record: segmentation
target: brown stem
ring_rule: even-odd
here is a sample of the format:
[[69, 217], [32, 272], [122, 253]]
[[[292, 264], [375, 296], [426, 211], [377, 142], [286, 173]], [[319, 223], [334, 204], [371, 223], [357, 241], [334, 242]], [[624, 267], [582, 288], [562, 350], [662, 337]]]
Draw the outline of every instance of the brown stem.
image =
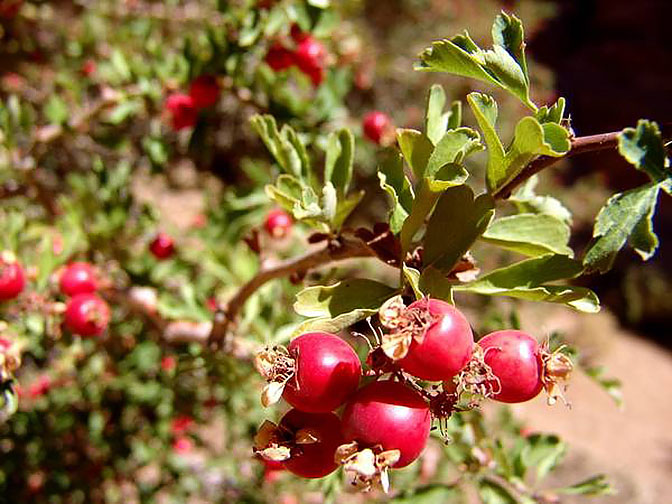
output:
[[262, 266], [255, 276], [242, 286], [224, 307], [219, 308], [215, 316], [210, 338], [210, 344], [221, 347], [225, 341], [229, 326], [234, 322], [238, 314], [249, 297], [258, 289], [270, 280], [295, 274], [300, 274], [332, 262], [350, 258], [375, 256], [373, 252], [363, 241], [341, 238], [332, 241], [321, 249], [307, 253], [301, 256], [283, 261], [270, 266]]
[[561, 157], [540, 156], [527, 165], [518, 175], [492, 195], [497, 199], [507, 199], [517, 187], [523, 184], [526, 180], [548, 167], [561, 160], [578, 154], [615, 148], [618, 144], [618, 137], [620, 132], [615, 132], [574, 138], [571, 142], [571, 149], [565, 156]]

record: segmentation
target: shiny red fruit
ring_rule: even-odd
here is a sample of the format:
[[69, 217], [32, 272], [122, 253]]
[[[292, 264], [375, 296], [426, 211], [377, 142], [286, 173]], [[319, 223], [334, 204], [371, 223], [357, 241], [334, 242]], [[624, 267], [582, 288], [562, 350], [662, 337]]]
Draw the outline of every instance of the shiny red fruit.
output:
[[342, 417], [343, 433], [347, 442], [357, 441], [360, 447], [373, 447], [380, 444], [384, 451], [398, 449], [401, 453], [401, 457], [393, 467], [398, 468], [407, 466], [418, 457], [426, 445], [431, 425], [431, 417], [428, 404], [421, 395], [400, 382], [386, 381], [376, 381], [361, 389], [357, 393], [347, 404]]
[[279, 209], [275, 209], [268, 212], [264, 223], [264, 227], [270, 236], [274, 238], [283, 238], [288, 235], [291, 230], [293, 223], [292, 218], [286, 211]]
[[157, 259], [162, 260], [170, 258], [175, 253], [175, 246], [173, 238], [167, 234], [162, 232], [157, 234], [153, 241], [149, 244], [149, 250]]
[[192, 127], [196, 124], [198, 116], [198, 112], [192, 97], [186, 94], [180, 93], [174, 93], [167, 98], [165, 106], [168, 111], [172, 128], [177, 131], [187, 128]]
[[491, 398], [497, 401], [508, 403], [517, 403], [527, 401], [537, 396], [543, 388], [542, 378], [543, 366], [539, 350], [539, 346], [535, 338], [524, 332], [516, 330], [502, 330], [488, 334], [478, 341], [478, 345], [483, 349], [485, 362], [500, 382], [491, 385], [495, 393]]
[[289, 354], [296, 360], [296, 374], [289, 380], [283, 391], [283, 397], [290, 405], [302, 411], [317, 413], [333, 411], [346, 401], [357, 389], [361, 374], [361, 366], [358, 356], [346, 342], [335, 335], [323, 332], [310, 332], [296, 338], [288, 345]]
[[201, 75], [191, 82], [189, 92], [189, 96], [192, 98], [194, 106], [198, 109], [212, 107], [219, 101], [220, 91], [219, 85], [215, 77], [211, 75]]
[[373, 111], [368, 113], [364, 116], [362, 124], [364, 136], [371, 141], [379, 145], [384, 143], [385, 137], [391, 135], [391, 132], [393, 125], [391, 118], [385, 113], [378, 111]]
[[106, 329], [110, 318], [110, 311], [108, 306], [104, 300], [94, 294], [79, 294], [70, 299], [66, 306], [65, 317], [65, 325], [71, 332], [84, 336], [98, 336]]
[[333, 472], [337, 467], [334, 458], [336, 450], [344, 441], [340, 420], [334, 413], [309, 413], [300, 411], [296, 409], [292, 409], [284, 415], [279, 424], [280, 428], [295, 434], [302, 430], [310, 431], [318, 440], [318, 442], [309, 444], [298, 444], [292, 447], [290, 458], [284, 462], [285, 468], [292, 473], [305, 478], [321, 478]]
[[94, 268], [91, 264], [84, 262], [75, 262], [67, 265], [60, 277], [59, 283], [61, 293], [67, 296], [74, 296], [78, 294], [95, 292], [98, 288], [97, 276]]
[[295, 64], [294, 53], [279, 43], [274, 43], [269, 49], [265, 57], [265, 62], [276, 72], [286, 70]]
[[407, 309], [428, 309], [430, 314], [434, 321], [426, 330], [422, 343], [412, 340], [407, 356], [397, 362], [401, 368], [414, 376], [425, 380], [434, 381], [450, 380], [468, 363], [472, 356], [474, 342], [472, 331], [468, 322], [462, 313], [451, 305], [443, 301], [435, 299], [415, 301]]
[[0, 301], [5, 301], [17, 298], [23, 290], [25, 286], [25, 275], [22, 267], [20, 263], [16, 261], [12, 254], [5, 253], [0, 255]]
[[324, 69], [326, 65], [327, 53], [325, 46], [315, 38], [309, 35], [299, 42], [296, 49], [294, 57], [297, 65], [301, 71], [309, 75], [319, 69]]

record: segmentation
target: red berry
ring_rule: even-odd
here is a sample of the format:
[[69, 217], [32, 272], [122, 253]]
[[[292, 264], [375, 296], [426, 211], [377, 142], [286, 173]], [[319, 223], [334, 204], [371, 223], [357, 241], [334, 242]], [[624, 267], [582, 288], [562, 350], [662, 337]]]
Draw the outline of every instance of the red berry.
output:
[[82, 64], [81, 69], [81, 73], [85, 76], [90, 76], [96, 72], [97, 66], [95, 60], [92, 59], [88, 59]]
[[371, 141], [379, 145], [385, 143], [386, 139], [392, 135], [393, 125], [391, 118], [385, 113], [378, 111], [371, 111], [364, 116], [362, 124], [364, 136]]
[[14, 258], [13, 254], [5, 252], [0, 255], [0, 301], [5, 301], [15, 299], [23, 291], [25, 284], [25, 275], [21, 264]]
[[299, 25], [295, 23], [291, 26], [290, 33], [291, 38], [298, 44], [305, 40], [306, 38], [310, 37], [310, 33], [302, 31]]
[[428, 404], [421, 395], [400, 382], [386, 381], [376, 381], [361, 389], [357, 393], [347, 404], [342, 417], [343, 431], [346, 441], [357, 441], [361, 447], [373, 447], [380, 444], [385, 451], [398, 449], [401, 453], [400, 459], [393, 467], [398, 468], [407, 466], [418, 457], [426, 445], [431, 425], [431, 417]]
[[170, 372], [174, 370], [177, 364], [177, 360], [174, 356], [170, 355], [162, 357], [161, 366], [162, 370], [166, 372]]
[[173, 238], [167, 234], [159, 232], [149, 246], [150, 251], [157, 259], [162, 260], [170, 258], [175, 253], [175, 246]]
[[265, 62], [276, 72], [286, 70], [295, 64], [294, 53], [280, 44], [276, 42], [269, 49], [265, 57]]
[[23, 0], [0, 0], [0, 18], [4, 18], [9, 19], [15, 17], [18, 13], [23, 3]]
[[70, 299], [66, 306], [65, 317], [65, 325], [71, 332], [84, 336], [98, 336], [105, 330], [109, 322], [110, 316], [110, 311], [108, 306], [104, 300], [94, 294], [78, 294]]
[[41, 375], [36, 381], [31, 384], [28, 390], [29, 396], [33, 398], [39, 397], [47, 393], [52, 385], [51, 379], [46, 375]]
[[311, 75], [319, 70], [323, 70], [326, 64], [327, 52], [325, 46], [320, 42], [311, 36], [306, 36], [298, 45], [294, 55], [296, 63], [300, 70], [306, 74]]
[[296, 365], [295, 375], [289, 380], [283, 391], [283, 397], [292, 406], [302, 411], [317, 413], [332, 411], [345, 402], [357, 389], [361, 374], [361, 366], [358, 356], [346, 342], [337, 336], [323, 332], [314, 332], [304, 334], [294, 339], [288, 347], [289, 353], [295, 359]]
[[485, 363], [491, 368], [492, 372], [498, 379], [498, 383], [492, 385], [493, 393], [492, 400], [508, 403], [515, 403], [527, 401], [538, 395], [543, 388], [542, 377], [543, 367], [538, 344], [535, 338], [524, 332], [515, 330], [502, 330], [488, 334], [478, 341], [478, 345], [483, 349]]
[[166, 108], [169, 113], [170, 118], [173, 129], [177, 131], [194, 126], [197, 122], [198, 114], [197, 109], [191, 96], [181, 93], [174, 93], [167, 98], [166, 103]]
[[218, 102], [220, 94], [220, 89], [215, 77], [211, 75], [202, 75], [193, 80], [190, 86], [189, 95], [193, 101], [194, 106], [198, 109], [212, 107]]
[[12, 344], [11, 341], [8, 340], [0, 337], [0, 352], [5, 352], [10, 348]]
[[171, 431], [173, 435], [178, 436], [187, 432], [192, 426], [194, 422], [190, 416], [180, 416], [173, 419], [171, 426]]
[[286, 212], [280, 209], [273, 209], [267, 215], [264, 224], [264, 226], [269, 235], [274, 238], [282, 238], [288, 235], [291, 230], [293, 224], [291, 216]]
[[181, 455], [191, 452], [193, 448], [193, 442], [190, 438], [184, 437], [178, 437], [174, 442], [172, 446], [173, 450], [176, 454]]
[[308, 413], [293, 409], [284, 415], [279, 424], [280, 429], [294, 434], [303, 430], [310, 433], [318, 439], [316, 443], [302, 444], [297, 444], [292, 447], [290, 458], [284, 462], [285, 468], [292, 473], [305, 478], [321, 478], [333, 472], [337, 467], [334, 458], [336, 450], [344, 441], [342, 432], [340, 419], [333, 413]]
[[434, 319], [424, 333], [424, 338], [420, 344], [414, 339], [411, 343], [407, 356], [397, 362], [401, 368], [411, 374], [424, 380], [435, 381], [449, 380], [459, 372], [470, 360], [473, 350], [473, 335], [469, 323], [461, 312], [451, 305], [438, 299], [416, 301], [409, 306], [408, 310], [429, 310], [429, 315]]
[[74, 296], [78, 294], [95, 292], [98, 288], [98, 284], [95, 270], [91, 264], [84, 262], [75, 262], [68, 265], [62, 273], [59, 282], [61, 293], [67, 296]]

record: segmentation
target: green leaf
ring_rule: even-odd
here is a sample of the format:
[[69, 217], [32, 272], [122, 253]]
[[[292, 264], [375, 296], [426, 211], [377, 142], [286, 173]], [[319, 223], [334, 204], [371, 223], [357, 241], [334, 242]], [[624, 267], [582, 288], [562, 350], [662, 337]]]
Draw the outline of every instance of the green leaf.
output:
[[606, 370], [603, 366], [586, 367], [581, 366], [585, 373], [607, 392], [607, 393], [614, 401], [619, 408], [623, 408], [624, 405], [622, 389], [622, 383], [619, 379], [613, 378], [606, 378], [603, 376]]
[[453, 285], [455, 284], [446, 278], [445, 274], [434, 267], [430, 266], [423, 269], [422, 273], [419, 280], [419, 289], [428, 296], [432, 298], [440, 299], [454, 305], [453, 292]]
[[423, 259], [425, 267], [431, 266], [446, 274], [450, 272], [457, 262], [471, 247], [474, 242], [486, 229], [494, 214], [494, 203], [491, 197], [485, 194], [475, 198], [472, 189], [465, 185], [461, 185], [447, 190], [442, 194], [431, 217], [427, 226]]
[[556, 157], [563, 157], [571, 148], [568, 131], [560, 125], [553, 123], [540, 124], [538, 120], [531, 116], [527, 116], [519, 121], [516, 127], [513, 142], [504, 159], [504, 164], [498, 167], [488, 164], [487, 181], [488, 187], [491, 192], [495, 192], [521, 172], [532, 160], [541, 155]]
[[425, 172], [425, 176], [432, 177], [445, 165], [456, 163], [461, 163], [467, 156], [484, 148], [480, 141], [480, 135], [475, 131], [469, 128], [464, 127], [458, 129], [447, 131], [436, 145], [427, 162]]
[[571, 226], [572, 218], [570, 211], [558, 200], [550, 196], [545, 196], [537, 195], [534, 190], [538, 182], [538, 176], [531, 177], [522, 185], [509, 197], [508, 201], [514, 203], [520, 213], [533, 213], [547, 215], [554, 217]]
[[375, 313], [385, 301], [395, 294], [397, 290], [379, 282], [367, 279], [360, 279], [355, 278], [345, 280], [330, 286], [317, 286], [307, 288], [297, 294], [294, 308], [297, 313], [304, 316], [316, 318], [307, 321], [300, 325], [301, 330], [308, 328], [314, 331], [318, 326], [322, 330], [328, 328], [333, 332], [337, 332]]
[[479, 482], [478, 491], [483, 504], [519, 504], [519, 501], [510, 489], [506, 488], [499, 483], [488, 479], [484, 479]]
[[379, 168], [378, 175], [380, 182], [380, 187], [387, 192], [391, 199], [392, 207], [390, 211], [389, 220], [391, 231], [396, 234], [400, 231], [412, 208], [414, 196], [411, 184], [404, 172], [403, 163], [401, 156], [395, 153], [384, 160]]
[[467, 100], [483, 133], [486, 143], [488, 151], [488, 157], [487, 174], [497, 174], [504, 170], [506, 152], [503, 145], [496, 132], [495, 128], [498, 112], [497, 104], [493, 97], [475, 92], [467, 95]]
[[416, 177], [420, 179], [424, 176], [426, 167], [430, 156], [434, 148], [432, 143], [427, 136], [417, 130], [401, 128], [397, 130], [397, 138], [399, 146], [404, 157]]
[[529, 468], [536, 468], [536, 476], [537, 482], [541, 481], [562, 459], [566, 453], [567, 447], [557, 435], [538, 434], [534, 434], [525, 439], [526, 443], [516, 458], [515, 464], [519, 469], [516, 471], [524, 476]]
[[303, 220], [308, 224], [314, 227], [325, 229], [324, 221], [328, 220], [317, 195], [313, 189], [292, 175], [286, 174], [281, 174], [276, 180], [275, 185], [266, 185], [265, 190], [268, 197], [277, 203], [287, 211], [292, 213], [297, 220]]
[[423, 292], [419, 286], [420, 276], [420, 272], [416, 269], [406, 266], [404, 263], [402, 266], [402, 271], [405, 279], [411, 287], [415, 295], [416, 299], [421, 299], [425, 296]]
[[126, 81], [131, 80], [132, 76], [131, 70], [127, 60], [123, 53], [119, 49], [114, 49], [111, 55], [110, 59], [113, 67], [116, 72], [122, 81]]
[[440, 484], [433, 484], [404, 491], [398, 496], [387, 502], [398, 504], [439, 504], [456, 503], [461, 502], [462, 494], [461, 490], [457, 487]]
[[639, 120], [636, 128], [625, 128], [618, 136], [619, 143], [618, 147], [621, 155], [638, 169], [646, 173], [653, 181], [660, 182], [672, 177], [672, 173], [669, 169], [669, 160], [666, 155], [665, 147], [657, 123], [646, 120]]
[[445, 92], [442, 86], [438, 84], [434, 84], [430, 89], [427, 98], [425, 114], [425, 134], [434, 145], [438, 143], [445, 133], [448, 127], [448, 121], [449, 113], [444, 112], [444, 108], [446, 103], [446, 97]]
[[431, 177], [426, 177], [425, 179], [427, 187], [434, 193], [440, 193], [451, 187], [459, 186], [464, 184], [468, 178], [469, 174], [463, 165], [455, 163], [452, 163], [445, 165], [440, 169]]
[[550, 107], [546, 106], [540, 107], [536, 113], [535, 116], [540, 123], [561, 123], [564, 117], [566, 102], [564, 97], [559, 97], [556, 103]]
[[311, 170], [310, 163], [305, 147], [294, 130], [288, 125], [283, 126], [282, 130], [278, 131], [277, 124], [273, 116], [269, 115], [255, 115], [250, 120], [251, 124], [279, 165], [286, 172], [292, 174], [297, 177], [302, 177], [309, 178]]
[[332, 221], [333, 228], [337, 230], [340, 229], [343, 224], [364, 197], [365, 191], [360, 191], [354, 192], [343, 198], [340, 198], [337, 203], [336, 212]]
[[589, 289], [580, 287], [553, 285], [546, 285], [546, 283], [560, 280], [573, 278], [581, 274], [583, 269], [579, 262], [564, 255], [550, 255], [550, 254], [525, 260], [506, 267], [495, 270], [470, 283], [454, 286], [454, 291], [464, 291], [486, 295], [496, 296], [500, 295], [534, 301], [543, 301], [564, 304], [576, 310], [585, 312], [594, 313], [599, 311], [599, 301], [596, 295]]
[[52, 124], [57, 124], [61, 125], [66, 123], [70, 113], [67, 104], [58, 96], [54, 94], [50, 97], [45, 106], [44, 111], [47, 120]]
[[644, 260], [648, 260], [656, 251], [658, 244], [658, 239], [653, 230], [652, 220], [657, 202], [661, 184], [652, 182], [631, 190], [613, 195], [602, 208], [597, 217], [593, 231], [593, 241], [586, 253], [583, 260], [585, 267], [589, 270], [597, 270], [603, 273], [611, 268], [617, 254], [627, 242]]
[[354, 156], [354, 137], [350, 131], [346, 129], [342, 129], [329, 135], [326, 153], [325, 170], [324, 181], [331, 181], [337, 190], [341, 198], [347, 191], [352, 177]]
[[606, 475], [597, 475], [569, 487], [553, 490], [554, 493], [569, 495], [583, 495], [590, 496], [611, 495], [615, 494], [615, 491], [608, 481]]
[[483, 50], [472, 40], [467, 32], [449, 39], [437, 41], [419, 55], [420, 61], [415, 65], [415, 70], [446, 72], [483, 81], [492, 84], [508, 91], [518, 98], [533, 111], [538, 110], [529, 97], [529, 80], [524, 51], [524, 36], [522, 24], [518, 18], [501, 13], [496, 18], [492, 28], [493, 46], [492, 50]]
[[409, 250], [415, 236], [424, 224], [426, 218], [432, 211], [441, 194], [440, 192], [434, 191], [430, 185], [431, 180], [427, 178], [423, 178], [420, 183], [415, 198], [414, 197], [412, 208], [410, 213], [403, 223], [400, 233], [400, 239], [402, 250], [404, 256]]
[[483, 241], [530, 256], [536, 256], [551, 253], [573, 256], [573, 251], [568, 245], [570, 234], [570, 229], [568, 225], [552, 216], [540, 214], [519, 214], [494, 220], [481, 237]]

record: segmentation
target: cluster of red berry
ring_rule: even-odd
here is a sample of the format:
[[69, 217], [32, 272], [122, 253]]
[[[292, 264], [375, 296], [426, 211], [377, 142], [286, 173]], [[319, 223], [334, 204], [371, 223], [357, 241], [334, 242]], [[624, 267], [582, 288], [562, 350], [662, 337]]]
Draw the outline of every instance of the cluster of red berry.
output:
[[314, 86], [319, 86], [324, 80], [326, 72], [328, 53], [324, 45], [310, 34], [302, 31], [296, 24], [291, 29], [291, 37], [293, 47], [288, 47], [278, 40], [269, 48], [264, 61], [276, 72], [284, 71], [296, 65], [298, 69], [309, 77]]
[[190, 85], [188, 94], [179, 92], [171, 94], [166, 101], [166, 108], [169, 114], [171, 125], [173, 129], [177, 131], [194, 126], [197, 122], [198, 116], [200, 110], [212, 107], [218, 102], [220, 94], [220, 88], [215, 76], [209, 75], [201, 75], [192, 81]]
[[106, 329], [110, 319], [110, 310], [106, 302], [96, 294], [99, 287], [98, 277], [95, 268], [87, 262], [73, 262], [66, 266], [60, 275], [59, 286], [62, 294], [71, 297], [66, 305], [64, 317], [64, 324], [71, 332], [84, 336], [99, 336]]
[[[265, 349], [257, 355], [255, 365], [267, 382], [262, 395], [262, 403], [267, 407], [283, 398], [294, 408], [285, 414], [277, 425], [267, 421], [259, 428], [254, 445], [255, 454], [265, 460], [282, 463], [287, 470], [302, 477], [319, 478], [331, 473], [341, 464], [353, 485], [366, 490], [375, 487], [388, 488], [388, 469], [406, 467], [419, 457], [427, 442], [433, 418], [444, 419], [462, 408], [475, 407], [478, 399], [487, 398], [509, 403], [529, 401], [544, 388], [554, 397], [558, 381], [567, 379], [572, 364], [563, 354], [551, 354], [531, 336], [521, 331], [509, 330], [493, 332], [475, 343], [470, 325], [462, 313], [450, 304], [436, 299], [424, 299], [405, 306], [400, 296], [386, 303], [379, 312], [380, 332], [378, 344], [368, 355], [366, 376], [374, 376], [375, 380], [359, 388], [362, 369], [358, 356], [348, 344], [336, 335], [323, 332], [306, 333], [291, 341], [287, 348], [279, 346]], [[428, 386], [420, 381], [443, 383]], [[343, 406], [340, 417], [333, 412]]]

